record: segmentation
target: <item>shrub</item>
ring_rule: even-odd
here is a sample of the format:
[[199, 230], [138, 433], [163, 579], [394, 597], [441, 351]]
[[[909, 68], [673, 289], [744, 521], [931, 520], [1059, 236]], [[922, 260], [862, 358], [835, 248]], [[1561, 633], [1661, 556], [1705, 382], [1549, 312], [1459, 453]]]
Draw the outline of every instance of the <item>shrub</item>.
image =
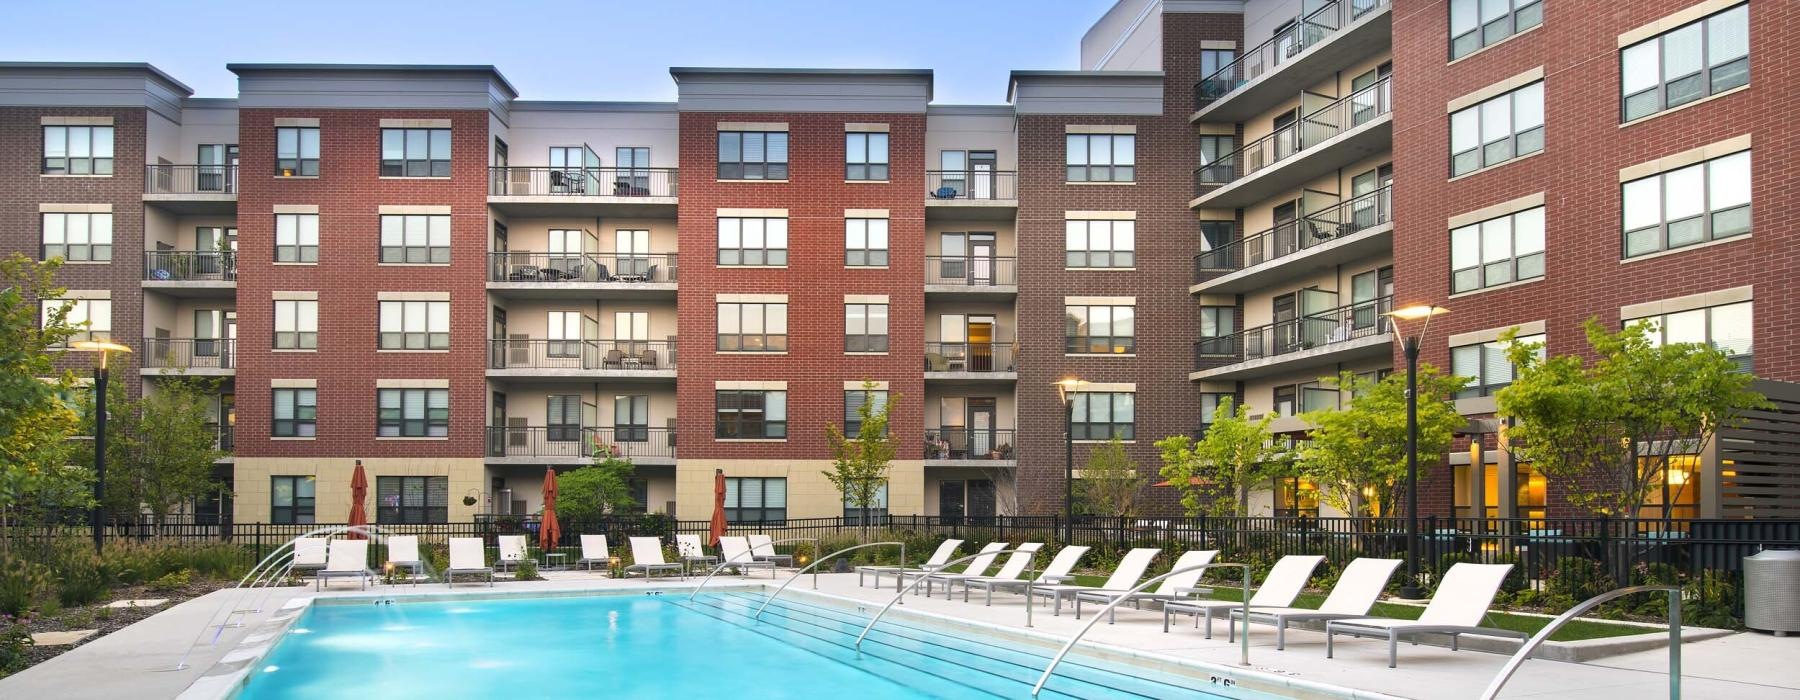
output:
[[193, 577], [193, 571], [184, 569], [180, 571], [167, 573], [146, 585], [150, 590], [167, 593], [179, 591], [191, 584]]
[[43, 599], [51, 589], [48, 574], [42, 565], [28, 560], [7, 558], [0, 560], [0, 614], [16, 617], [23, 616], [32, 610], [35, 603]]
[[21, 622], [8, 618], [0, 621], [0, 626], [5, 626], [0, 632], [0, 679], [27, 668], [30, 662], [29, 653], [33, 645], [28, 628]]
[[536, 561], [528, 557], [517, 561], [515, 568], [515, 580], [522, 581], [530, 581], [541, 580], [542, 578], [539, 574]]
[[1547, 593], [1553, 597], [1568, 599], [1569, 603], [1564, 608], [1612, 589], [1615, 583], [1597, 560], [1578, 557], [1563, 557], [1557, 561], [1555, 569], [1550, 572], [1546, 585]]
[[103, 567], [101, 559], [86, 547], [66, 544], [50, 548], [44, 561], [49, 568], [59, 602], [65, 606], [82, 606], [101, 600], [110, 590], [112, 581]]

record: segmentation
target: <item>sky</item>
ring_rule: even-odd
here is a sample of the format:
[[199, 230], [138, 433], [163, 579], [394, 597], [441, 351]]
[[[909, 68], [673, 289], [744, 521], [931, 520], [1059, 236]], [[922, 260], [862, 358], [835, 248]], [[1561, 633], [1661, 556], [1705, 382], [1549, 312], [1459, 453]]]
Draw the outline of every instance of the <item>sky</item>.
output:
[[224, 64], [268, 62], [493, 64], [527, 100], [674, 100], [676, 88], [667, 71], [670, 66], [853, 68], [933, 68], [936, 104], [989, 104], [1005, 102], [1006, 76], [1011, 69], [1078, 69], [1080, 36], [1113, 4], [1113, 0], [958, 0], [931, 2], [893, 0], [685, 0], [445, 1], [380, 0], [303, 2], [162, 0], [0, 0], [7, 21], [0, 23], [0, 61], [99, 61], [150, 62], [193, 88], [199, 97], [235, 97], [235, 77]]

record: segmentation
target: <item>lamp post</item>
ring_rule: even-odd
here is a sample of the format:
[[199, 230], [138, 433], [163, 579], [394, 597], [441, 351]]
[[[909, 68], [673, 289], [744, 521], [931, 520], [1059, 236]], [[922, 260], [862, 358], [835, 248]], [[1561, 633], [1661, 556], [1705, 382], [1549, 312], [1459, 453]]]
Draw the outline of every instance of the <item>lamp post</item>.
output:
[[[1445, 308], [1430, 305], [1413, 305], [1393, 310], [1386, 314], [1389, 318], [1391, 330], [1396, 339], [1400, 341], [1407, 364], [1407, 413], [1406, 417], [1407, 435], [1406, 509], [1407, 513], [1407, 575], [1398, 595], [1404, 599], [1415, 600], [1421, 597], [1418, 576], [1418, 482], [1417, 367], [1422, 340], [1432, 317], [1449, 312]], [[1416, 334], [1407, 336], [1402, 333], [1400, 324], [1404, 322], [1422, 321]]]
[[89, 341], [73, 342], [70, 347], [78, 351], [97, 352], [99, 357], [94, 374], [95, 409], [94, 462], [95, 480], [93, 490], [94, 505], [90, 515], [92, 534], [96, 555], [100, 554], [103, 546], [103, 531], [102, 520], [105, 477], [107, 411], [106, 403], [109, 372], [107, 360], [111, 352], [130, 353], [131, 349], [124, 345], [107, 341]]
[[1073, 448], [1072, 420], [1075, 394], [1090, 382], [1074, 377], [1068, 377], [1054, 383], [1065, 408], [1065, 473], [1064, 544], [1071, 544], [1073, 540]]

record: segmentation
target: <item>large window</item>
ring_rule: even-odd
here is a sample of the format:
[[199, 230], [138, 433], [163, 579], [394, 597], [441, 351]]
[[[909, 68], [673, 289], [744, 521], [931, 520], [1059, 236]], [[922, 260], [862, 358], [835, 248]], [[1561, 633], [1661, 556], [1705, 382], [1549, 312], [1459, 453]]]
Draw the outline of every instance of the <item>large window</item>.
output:
[[448, 350], [450, 343], [450, 303], [446, 301], [380, 301], [379, 306], [379, 348], [386, 350]]
[[1109, 440], [1116, 437], [1122, 440], [1135, 440], [1135, 394], [1128, 392], [1080, 392], [1072, 395], [1074, 401], [1071, 438], [1075, 440]]
[[53, 315], [66, 305], [67, 309], [62, 319], [62, 324], [76, 330], [69, 338], [69, 342], [89, 340], [110, 340], [111, 301], [107, 299], [47, 299], [40, 301], [42, 326], [50, 325]]
[[1135, 264], [1135, 221], [1123, 220], [1070, 220], [1065, 222], [1065, 232], [1066, 268], [1132, 268]]
[[846, 266], [855, 267], [887, 267], [889, 259], [888, 219], [846, 219]]
[[[1489, 396], [1513, 382], [1515, 369], [1507, 357], [1508, 345], [1496, 341], [1460, 346], [1451, 348], [1451, 362], [1452, 374], [1470, 379], [1463, 389], [1454, 396], [1459, 399]], [[1513, 342], [1539, 345], [1538, 352], [1542, 357], [1544, 350], [1545, 335], [1518, 336]]]
[[451, 177], [451, 130], [446, 128], [436, 129], [411, 129], [387, 128], [381, 130], [381, 153], [380, 175], [386, 177]]
[[1451, 261], [1452, 293], [1461, 293], [1518, 281], [1538, 278], [1544, 276], [1545, 217], [1541, 206], [1457, 228], [1451, 231]]
[[1449, 7], [1450, 17], [1450, 58], [1456, 59], [1537, 25], [1543, 21], [1542, 0], [1451, 0]]
[[871, 415], [880, 415], [887, 405], [889, 394], [887, 390], [871, 390], [856, 389], [844, 391], [844, 434], [853, 438], [860, 433], [862, 422], [861, 410], [864, 405], [870, 405]]
[[314, 177], [320, 175], [320, 130], [316, 127], [278, 127], [276, 131], [276, 162], [275, 175], [280, 176], [301, 176]]
[[316, 300], [276, 300], [274, 304], [275, 308], [275, 335], [273, 345], [274, 349], [300, 349], [311, 350], [317, 348], [317, 335], [318, 305]]
[[444, 437], [448, 435], [449, 417], [449, 389], [378, 389], [378, 437]]
[[725, 514], [727, 522], [733, 524], [778, 523], [786, 520], [787, 482], [786, 478], [744, 478], [726, 477]]
[[846, 133], [846, 180], [886, 181], [889, 177], [889, 160], [888, 147], [889, 135], [885, 133]]
[[113, 126], [44, 126], [43, 131], [43, 150], [42, 173], [58, 175], [111, 175], [113, 171]]
[[581, 395], [549, 395], [547, 399], [546, 422], [546, 440], [554, 442], [575, 442], [580, 440], [583, 429], [583, 403]]
[[383, 524], [438, 524], [447, 522], [448, 490], [448, 477], [440, 476], [377, 477], [377, 522]]
[[849, 303], [845, 305], [845, 352], [887, 352], [889, 347], [888, 324], [888, 304]]
[[316, 389], [274, 389], [272, 407], [272, 428], [271, 435], [275, 437], [314, 437], [316, 433], [316, 420], [317, 412]]
[[317, 214], [276, 214], [275, 262], [293, 262], [314, 263], [318, 262], [319, 246], [319, 220]]
[[315, 524], [315, 493], [316, 479], [312, 476], [271, 476], [271, 499], [270, 522], [274, 524]]
[[[1198, 178], [1201, 183], [1222, 183], [1231, 181], [1235, 176], [1235, 165], [1232, 159], [1235, 149], [1235, 137], [1222, 135], [1199, 136], [1199, 150], [1200, 166], [1198, 170]], [[1232, 82], [1228, 79], [1221, 79], [1219, 83], [1228, 84]]]
[[1751, 153], [1743, 151], [1693, 165], [1624, 183], [1621, 187], [1623, 238], [1623, 257], [1628, 258], [1746, 234], [1751, 231]]
[[718, 220], [718, 266], [786, 266], [788, 261], [788, 218], [754, 218], [722, 217]]
[[451, 217], [447, 215], [381, 215], [380, 262], [385, 263], [418, 263], [446, 264], [450, 262], [451, 235], [450, 230]]
[[1747, 3], [1734, 7], [1625, 48], [1620, 52], [1622, 121], [1630, 121], [1747, 84], [1749, 80], [1749, 20]]
[[1135, 352], [1135, 307], [1127, 305], [1111, 306], [1082, 306], [1066, 306], [1066, 354], [1127, 354]]
[[1067, 182], [1130, 182], [1135, 180], [1135, 135], [1083, 134], [1067, 134], [1066, 139]]
[[614, 399], [614, 442], [649, 442], [649, 395], [616, 395]]
[[1656, 345], [1679, 343], [1698, 343], [1709, 344], [1725, 353], [1747, 371], [1751, 368], [1753, 351], [1752, 334], [1753, 318], [1752, 301], [1736, 303], [1626, 320], [1625, 323], [1646, 322], [1650, 325], [1649, 340]]
[[1274, 517], [1290, 517], [1317, 518], [1319, 514], [1319, 493], [1315, 482], [1305, 477], [1289, 476], [1275, 478], [1275, 502]]
[[1235, 355], [1236, 349], [1234, 341], [1236, 308], [1227, 306], [1201, 306], [1200, 311], [1200, 353], [1207, 355]]
[[722, 180], [788, 180], [788, 132], [758, 132], [720, 131], [718, 135], [718, 178]]
[[888, 484], [884, 481], [876, 486], [873, 496], [867, 508], [859, 508], [853, 500], [847, 495], [844, 500], [843, 521], [844, 525], [878, 524], [885, 522], [888, 511]]
[[1543, 150], [1544, 145], [1544, 83], [1540, 81], [1451, 114], [1451, 136], [1452, 176], [1457, 176]]
[[721, 439], [785, 439], [787, 435], [787, 391], [749, 390], [717, 390], [716, 395], [716, 428], [715, 437]]
[[112, 213], [43, 213], [42, 218], [42, 243], [41, 256], [43, 260], [59, 257], [67, 261], [102, 262], [112, 260], [113, 222]]
[[787, 303], [719, 303], [717, 307], [718, 319], [718, 332], [716, 350], [724, 352], [783, 352], [787, 350]]

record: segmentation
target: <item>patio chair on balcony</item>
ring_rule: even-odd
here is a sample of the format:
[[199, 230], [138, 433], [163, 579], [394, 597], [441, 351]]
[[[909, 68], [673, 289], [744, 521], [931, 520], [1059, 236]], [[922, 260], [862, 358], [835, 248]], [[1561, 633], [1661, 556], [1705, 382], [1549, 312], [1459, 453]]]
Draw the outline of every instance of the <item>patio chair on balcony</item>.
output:
[[619, 368], [623, 366], [623, 353], [616, 347], [608, 350], [604, 356], [603, 363], [603, 368]]
[[645, 349], [639, 357], [639, 363], [642, 369], [653, 369], [657, 368], [658, 355], [656, 351], [651, 349]]
[[519, 265], [511, 268], [508, 274], [509, 281], [535, 281], [541, 278], [542, 272], [538, 267], [530, 265]]
[[932, 196], [937, 199], [955, 199], [958, 193], [957, 188], [946, 186], [939, 188], [933, 192]]

